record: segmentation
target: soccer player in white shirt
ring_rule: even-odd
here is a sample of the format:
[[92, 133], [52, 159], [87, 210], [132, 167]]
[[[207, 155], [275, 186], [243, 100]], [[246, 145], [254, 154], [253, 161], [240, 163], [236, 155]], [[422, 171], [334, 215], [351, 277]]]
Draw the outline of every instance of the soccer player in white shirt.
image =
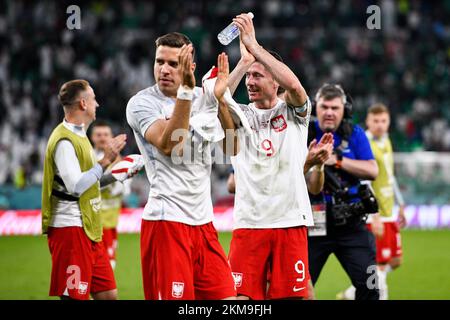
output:
[[155, 85], [141, 91], [131, 98], [127, 106], [127, 120], [134, 132], [137, 144], [145, 160], [146, 171], [150, 185], [150, 195], [143, 214], [141, 234], [141, 259], [145, 299], [219, 299], [234, 298], [236, 294], [230, 268], [216, 231], [212, 223], [213, 217], [210, 184], [211, 160], [211, 142], [205, 140], [191, 128], [190, 117], [201, 102], [202, 88], [195, 86], [193, 54], [194, 50], [190, 40], [184, 35], [179, 33], [170, 33], [157, 38], [154, 68]]
[[[241, 51], [254, 57], [242, 71], [241, 76], [246, 75], [245, 82], [251, 103], [240, 107], [246, 115], [252, 128], [252, 134], [247, 136], [242, 128], [236, 128], [230, 113], [223, 98], [223, 90], [216, 90], [215, 94], [219, 101], [219, 117], [225, 130], [235, 130], [237, 137], [237, 146], [231, 149], [236, 156], [231, 158], [237, 183], [234, 212], [234, 228], [229, 257], [239, 299], [263, 299], [306, 298], [308, 294], [308, 282], [309, 278], [308, 265], [307, 227], [313, 224], [312, 214], [303, 170], [308, 151], [307, 144], [308, 125], [311, 107], [308, 97], [299, 80], [288, 67], [259, 45], [256, 39], [252, 20], [244, 13], [232, 20], [239, 28], [242, 42]], [[276, 96], [279, 87], [286, 89], [283, 100]], [[218, 81], [223, 77], [219, 63]], [[267, 291], [266, 285], [268, 278], [270, 283]], [[222, 63], [227, 64], [226, 55]]]

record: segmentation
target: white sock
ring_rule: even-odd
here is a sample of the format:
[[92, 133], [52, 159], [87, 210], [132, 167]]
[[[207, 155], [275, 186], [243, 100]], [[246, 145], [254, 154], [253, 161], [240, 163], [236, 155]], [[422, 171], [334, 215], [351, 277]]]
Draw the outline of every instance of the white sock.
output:
[[387, 276], [387, 272], [386, 270], [382, 270], [378, 267], [377, 266], [378, 283], [380, 298], [380, 300], [388, 300], [388, 295]]
[[354, 286], [352, 285], [344, 291], [344, 298], [347, 300], [355, 300], [355, 294], [356, 290]]

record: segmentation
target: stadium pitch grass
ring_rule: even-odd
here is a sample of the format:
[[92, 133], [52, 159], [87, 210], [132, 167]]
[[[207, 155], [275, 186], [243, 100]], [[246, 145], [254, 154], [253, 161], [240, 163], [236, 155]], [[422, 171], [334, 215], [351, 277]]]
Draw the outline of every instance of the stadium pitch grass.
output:
[[[450, 263], [450, 252], [448, 248], [450, 241], [450, 230], [435, 230], [431, 231], [411, 230], [404, 230], [402, 234], [404, 257], [403, 265], [397, 270], [389, 274], [388, 282], [390, 299], [450, 299], [450, 277], [448, 271]], [[51, 266], [51, 260], [45, 236], [5, 236], [0, 238], [0, 299], [26, 300], [31, 299], [59, 299], [48, 296]], [[139, 234], [120, 234], [117, 255], [117, 266], [115, 272], [119, 293], [119, 299], [143, 299], [143, 294], [140, 265]], [[335, 299], [336, 293], [348, 287], [350, 282], [335, 257], [331, 256], [324, 268], [316, 286], [316, 298], [320, 300], [327, 299]], [[227, 253], [232, 233], [225, 232], [219, 234], [220, 240]]]

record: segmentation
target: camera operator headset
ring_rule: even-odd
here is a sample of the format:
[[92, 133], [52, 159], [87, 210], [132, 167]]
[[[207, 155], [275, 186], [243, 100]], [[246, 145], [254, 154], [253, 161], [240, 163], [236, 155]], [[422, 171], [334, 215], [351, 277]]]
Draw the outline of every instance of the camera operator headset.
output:
[[361, 184], [361, 180], [374, 180], [378, 174], [378, 168], [368, 140], [363, 129], [359, 126], [352, 123], [352, 106], [351, 101], [340, 85], [326, 83], [318, 90], [313, 103], [313, 114], [316, 118], [309, 126], [308, 142], [314, 139], [319, 140], [324, 133], [329, 132], [333, 133], [334, 141], [334, 151], [325, 165], [325, 180], [323, 192], [317, 196], [309, 195], [313, 206], [315, 226], [308, 231], [310, 273], [313, 284], [317, 282], [318, 277], [330, 254], [334, 253], [348, 275], [356, 289], [355, 300], [379, 300], [378, 290], [375, 286], [376, 282], [376, 271], [368, 267], [376, 266], [375, 241], [373, 234], [365, 228], [365, 219], [368, 213], [374, 213], [378, 211], [376, 200], [367, 185]]

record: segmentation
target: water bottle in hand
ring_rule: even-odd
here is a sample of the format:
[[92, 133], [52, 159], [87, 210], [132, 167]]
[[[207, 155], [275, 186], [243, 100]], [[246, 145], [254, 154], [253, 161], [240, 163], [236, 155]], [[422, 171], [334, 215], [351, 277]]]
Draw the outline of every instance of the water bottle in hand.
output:
[[[237, 37], [239, 36], [239, 29], [237, 25], [233, 23], [229, 25], [219, 33], [217, 37], [219, 41], [222, 45], [228, 45], [233, 40]], [[248, 15], [249, 15], [252, 20], [254, 16], [252, 12], [249, 12]]]

